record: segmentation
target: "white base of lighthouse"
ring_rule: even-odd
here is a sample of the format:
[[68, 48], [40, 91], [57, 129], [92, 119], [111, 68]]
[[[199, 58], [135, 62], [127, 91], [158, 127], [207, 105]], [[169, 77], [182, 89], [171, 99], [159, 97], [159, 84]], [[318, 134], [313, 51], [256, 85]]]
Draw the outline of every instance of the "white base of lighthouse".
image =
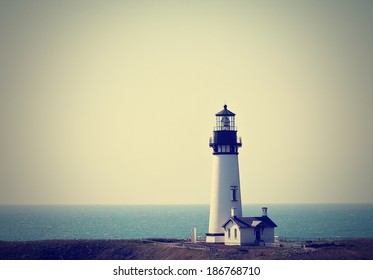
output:
[[222, 236], [221, 234], [217, 235], [208, 235], [207, 233], [206, 238], [206, 242], [209, 243], [223, 243], [225, 242], [225, 238], [224, 233]]
[[208, 232], [206, 235], [206, 242], [216, 243], [220, 243], [224, 242], [224, 231], [223, 224], [228, 220], [231, 215], [231, 209], [235, 208], [236, 216], [242, 217], [242, 211], [241, 196], [239, 175], [238, 154], [215, 154], [213, 157], [212, 174], [211, 197], [210, 206], [209, 227]]

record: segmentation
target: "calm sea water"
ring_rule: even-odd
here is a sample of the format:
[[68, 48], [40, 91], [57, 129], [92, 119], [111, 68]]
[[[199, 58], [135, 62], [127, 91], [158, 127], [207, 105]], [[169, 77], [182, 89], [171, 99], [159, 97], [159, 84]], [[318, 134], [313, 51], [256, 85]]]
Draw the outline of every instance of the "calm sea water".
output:
[[[54, 239], [129, 239], [159, 237], [166, 238], [186, 238], [190, 236], [191, 228], [196, 227], [198, 235], [203, 236], [208, 227], [209, 205], [157, 205], [139, 206], [117, 205], [95, 206], [38, 206], [0, 205], [0, 240], [31, 240]], [[373, 204], [276, 204], [268, 206], [268, 215], [278, 226], [275, 231], [275, 235], [287, 237], [314, 238], [350, 238], [373, 237]], [[243, 205], [244, 216], [261, 216], [261, 205]]]

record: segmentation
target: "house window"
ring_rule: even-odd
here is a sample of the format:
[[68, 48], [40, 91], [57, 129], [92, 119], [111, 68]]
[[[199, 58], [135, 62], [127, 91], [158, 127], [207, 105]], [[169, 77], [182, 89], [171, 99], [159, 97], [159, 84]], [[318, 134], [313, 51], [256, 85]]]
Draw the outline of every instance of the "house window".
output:
[[229, 228], [227, 232], [228, 234], [228, 238], [231, 238], [231, 232]]
[[231, 188], [231, 201], [237, 201], [237, 194], [238, 186], [233, 186], [229, 187]]
[[237, 229], [234, 229], [234, 238], [237, 239]]

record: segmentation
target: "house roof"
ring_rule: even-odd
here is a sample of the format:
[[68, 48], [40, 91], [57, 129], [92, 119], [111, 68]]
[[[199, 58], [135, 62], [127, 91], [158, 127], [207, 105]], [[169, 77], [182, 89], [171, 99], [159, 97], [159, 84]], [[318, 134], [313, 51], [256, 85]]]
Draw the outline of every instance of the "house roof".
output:
[[241, 217], [233, 216], [235, 217], [230, 217], [222, 227], [224, 227], [225, 228], [227, 224], [231, 221], [235, 223], [241, 228], [251, 228], [249, 227], [258, 228], [273, 227], [277, 227], [277, 226], [268, 216], [254, 217]]

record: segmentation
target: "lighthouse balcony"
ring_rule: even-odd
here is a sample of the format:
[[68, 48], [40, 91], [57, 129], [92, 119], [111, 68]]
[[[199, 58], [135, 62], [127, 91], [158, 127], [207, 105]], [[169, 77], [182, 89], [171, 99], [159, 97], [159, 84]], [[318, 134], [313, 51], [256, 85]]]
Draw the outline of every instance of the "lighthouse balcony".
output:
[[241, 146], [235, 145], [218, 145], [214, 146], [210, 146], [213, 148], [213, 154], [238, 154], [238, 148]]
[[221, 145], [231, 145], [239, 147], [243, 146], [242, 145], [242, 139], [243, 138], [234, 136], [235, 137], [222, 137], [218, 135], [213, 136], [215, 137], [210, 137], [209, 142], [209, 146], [212, 147], [218, 146]]
[[211, 137], [209, 146], [213, 148], [213, 154], [238, 154], [238, 149], [242, 146], [242, 142], [241, 138], [236, 139], [232, 144], [232, 142], [228, 143], [223, 143], [219, 141], [219, 142], [214, 141], [213, 137]]

